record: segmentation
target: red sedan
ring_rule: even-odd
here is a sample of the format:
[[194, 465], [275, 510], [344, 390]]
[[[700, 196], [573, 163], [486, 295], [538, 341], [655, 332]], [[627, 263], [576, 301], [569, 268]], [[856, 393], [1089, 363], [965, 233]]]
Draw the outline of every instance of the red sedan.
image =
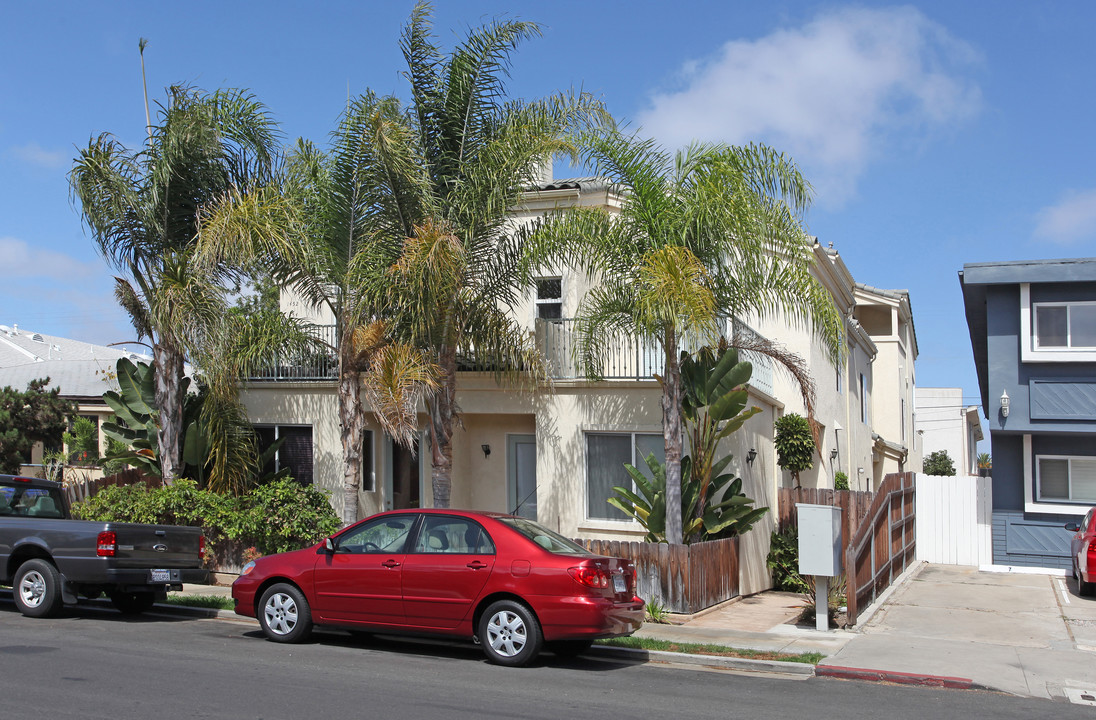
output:
[[1090, 596], [1096, 593], [1096, 523], [1094, 519], [1096, 508], [1089, 510], [1081, 523], [1070, 523], [1065, 525], [1065, 529], [1075, 533], [1071, 540], [1071, 550], [1073, 570], [1073, 576], [1078, 580], [1078, 593], [1083, 596]]
[[534, 659], [543, 647], [558, 654], [572, 656], [587, 650], [594, 639], [630, 635], [642, 625], [645, 604], [636, 594], [636, 573], [630, 561], [594, 555], [575, 543], [527, 519], [493, 513], [424, 509], [385, 512], [366, 519], [313, 547], [261, 558], [246, 565], [231, 589], [237, 614], [258, 618], [266, 637], [276, 642], [299, 642], [308, 636], [314, 624], [378, 632], [426, 634], [472, 639], [483, 647], [488, 660], [501, 665], [524, 666]]

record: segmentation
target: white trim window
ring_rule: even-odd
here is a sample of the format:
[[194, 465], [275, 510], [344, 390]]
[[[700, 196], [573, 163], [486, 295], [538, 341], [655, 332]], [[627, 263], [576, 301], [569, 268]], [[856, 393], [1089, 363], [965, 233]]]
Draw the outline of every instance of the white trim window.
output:
[[1096, 350], [1096, 302], [1033, 303], [1034, 325], [1033, 339], [1035, 350]]
[[563, 318], [563, 308], [562, 277], [543, 277], [535, 279], [536, 297], [535, 301], [536, 319], [558, 320]]
[[619, 432], [586, 432], [586, 518], [592, 520], [630, 521], [630, 517], [607, 502], [608, 498], [616, 496], [613, 487], [617, 486], [634, 488], [632, 480], [624, 467], [626, 463], [634, 466], [647, 476], [651, 475], [644, 459], [652, 452], [660, 463], [665, 461], [664, 437], [659, 433]]
[[1021, 310], [1021, 359], [1025, 362], [1096, 362], [1096, 301], [1061, 301], [1031, 302], [1031, 283], [1021, 283], [1020, 288]]
[[1087, 456], [1036, 455], [1037, 500], [1043, 502], [1077, 503], [1088, 505], [1096, 504], [1096, 456]]

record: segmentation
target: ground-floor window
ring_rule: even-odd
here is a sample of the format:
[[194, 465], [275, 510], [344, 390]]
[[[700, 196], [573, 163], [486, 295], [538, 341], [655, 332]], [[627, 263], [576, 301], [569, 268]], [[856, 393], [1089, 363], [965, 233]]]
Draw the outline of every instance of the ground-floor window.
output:
[[362, 484], [362, 491], [367, 492], [372, 492], [376, 491], [376, 479], [374, 461], [374, 449], [373, 444], [374, 440], [373, 431], [366, 429], [363, 433], [363, 442], [361, 460]]
[[662, 434], [648, 433], [597, 433], [591, 432], [586, 434], [587, 518], [592, 519], [627, 520], [628, 516], [618, 509], [608, 504], [607, 499], [616, 495], [614, 486], [632, 487], [632, 481], [623, 464], [632, 464], [649, 477], [650, 472], [644, 459], [652, 452], [660, 463], [665, 461], [664, 442]]
[[264, 469], [264, 473], [276, 472], [288, 467], [292, 477], [302, 485], [313, 485], [313, 430], [311, 426], [267, 425], [257, 425], [255, 429], [261, 450], [265, 450], [278, 440], [283, 440], [282, 444]]
[[1037, 463], [1037, 485], [1039, 501], [1053, 501], [1091, 504], [1096, 503], [1096, 457], [1070, 456], [1051, 456], [1041, 455], [1036, 457]]

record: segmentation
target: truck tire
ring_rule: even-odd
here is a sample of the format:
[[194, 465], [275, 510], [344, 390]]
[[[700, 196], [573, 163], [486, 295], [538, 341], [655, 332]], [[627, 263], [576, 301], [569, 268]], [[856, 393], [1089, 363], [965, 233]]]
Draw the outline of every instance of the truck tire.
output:
[[35, 558], [23, 563], [16, 572], [13, 581], [13, 595], [16, 606], [23, 615], [30, 617], [48, 617], [56, 614], [62, 606], [61, 579], [57, 569], [47, 560]]
[[131, 616], [139, 615], [152, 608], [155, 602], [155, 594], [151, 592], [136, 592], [112, 591], [109, 594], [112, 605], [124, 615]]

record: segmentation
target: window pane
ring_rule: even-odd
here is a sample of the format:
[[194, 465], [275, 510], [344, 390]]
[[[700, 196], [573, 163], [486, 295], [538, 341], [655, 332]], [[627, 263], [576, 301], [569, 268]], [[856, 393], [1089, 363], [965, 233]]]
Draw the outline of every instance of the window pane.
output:
[[293, 478], [302, 485], [313, 485], [313, 460], [312, 427], [279, 427], [279, 437], [285, 440], [278, 453], [279, 459], [279, 469], [288, 467]]
[[468, 519], [443, 516], [428, 516], [425, 519], [413, 552], [420, 553], [487, 554], [494, 551], [486, 534], [478, 524]]
[[536, 280], [537, 292], [537, 300], [556, 299], [562, 298], [561, 285], [561, 278], [541, 278]]
[[367, 522], [340, 536], [337, 541], [337, 552], [358, 554], [365, 553], [394, 553], [402, 552], [409, 532], [415, 519], [413, 515], [384, 516]]
[[1065, 459], [1039, 459], [1039, 499], [1044, 500], [1050, 499], [1069, 500], [1069, 484], [1068, 471], [1069, 461]]
[[537, 303], [537, 317], [544, 319], [549, 319], [553, 320], [562, 318], [562, 303]]
[[635, 464], [643, 473], [646, 477], [652, 477], [646, 462], [647, 456], [652, 453], [655, 455], [655, 459], [662, 464], [665, 460], [665, 442], [663, 436], [658, 434], [635, 434], [636, 453]]
[[366, 429], [363, 433], [363, 442], [361, 463], [362, 479], [362, 490], [366, 492], [371, 492], [375, 491], [375, 478], [373, 456], [373, 431]]
[[1096, 458], [1073, 458], [1070, 462], [1070, 473], [1071, 499], [1075, 501], [1096, 502]]
[[587, 517], [598, 519], [628, 519], [627, 515], [618, 509], [608, 504], [606, 499], [615, 496], [613, 486], [631, 487], [631, 479], [622, 465], [632, 462], [632, 439], [630, 435], [590, 434], [587, 437]]
[[1036, 308], [1036, 317], [1038, 346], [1043, 348], [1050, 347], [1065, 347], [1067, 343], [1067, 308], [1063, 306], [1045, 306]]
[[1075, 305], [1070, 307], [1069, 313], [1070, 331], [1070, 347], [1086, 347], [1091, 348], [1096, 347], [1096, 305]]

